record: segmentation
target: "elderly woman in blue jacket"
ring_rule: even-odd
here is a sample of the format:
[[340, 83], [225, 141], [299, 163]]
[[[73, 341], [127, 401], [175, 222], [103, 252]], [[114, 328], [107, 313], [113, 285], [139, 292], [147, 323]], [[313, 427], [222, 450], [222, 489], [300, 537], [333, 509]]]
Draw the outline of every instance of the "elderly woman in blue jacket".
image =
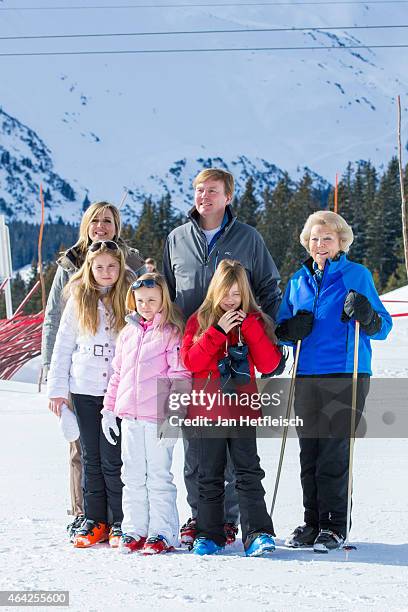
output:
[[300, 241], [311, 256], [290, 279], [278, 314], [276, 334], [283, 344], [295, 344], [301, 340], [295, 395], [295, 413], [303, 419], [303, 427], [298, 429], [305, 524], [296, 528], [286, 542], [291, 547], [313, 546], [315, 552], [325, 552], [341, 547], [346, 536], [352, 376], [354, 359], [354, 338], [355, 322], [360, 321], [356, 425], [360, 419], [368, 391], [371, 372], [371, 340], [381, 340], [386, 338], [392, 326], [391, 317], [382, 304], [375, 288], [371, 274], [363, 265], [350, 261], [346, 255], [353, 240], [353, 230], [340, 215], [329, 211], [318, 211], [309, 216], [300, 236]]

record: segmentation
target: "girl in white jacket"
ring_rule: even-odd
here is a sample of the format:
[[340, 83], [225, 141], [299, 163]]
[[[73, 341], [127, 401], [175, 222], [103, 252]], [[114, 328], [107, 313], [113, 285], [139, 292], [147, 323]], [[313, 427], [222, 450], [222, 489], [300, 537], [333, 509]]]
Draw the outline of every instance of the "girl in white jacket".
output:
[[[125, 303], [127, 288], [134, 277], [126, 268], [123, 253], [114, 241], [95, 241], [89, 248], [83, 265], [66, 286], [70, 295], [63, 313], [54, 348], [48, 379], [47, 392], [50, 410], [60, 417], [63, 404], [67, 405], [70, 393], [79, 428], [84, 462], [84, 501], [85, 519], [73, 538], [73, 545], [81, 549], [109, 539], [110, 546], [117, 546], [121, 535], [122, 507], [121, 457], [119, 444], [113, 446], [107, 442], [101, 427], [101, 411], [110, 376], [112, 372], [111, 362], [113, 358], [117, 334], [125, 325]], [[108, 524], [108, 506], [111, 513], [111, 529]]]

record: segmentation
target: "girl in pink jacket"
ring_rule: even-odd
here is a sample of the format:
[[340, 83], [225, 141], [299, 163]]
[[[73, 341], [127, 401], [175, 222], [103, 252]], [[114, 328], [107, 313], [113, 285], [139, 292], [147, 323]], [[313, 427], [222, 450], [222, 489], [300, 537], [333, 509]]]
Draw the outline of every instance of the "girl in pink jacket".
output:
[[126, 553], [140, 550], [146, 555], [172, 551], [177, 543], [179, 524], [176, 502], [177, 493], [171, 470], [173, 450], [177, 438], [170, 437], [169, 415], [167, 407], [170, 393], [190, 390], [190, 374], [183, 366], [180, 357], [180, 347], [183, 330], [183, 319], [177, 307], [171, 302], [168, 289], [163, 277], [157, 273], [146, 273], [131, 285], [126, 298], [126, 307], [131, 313], [126, 319], [128, 324], [119, 336], [113, 362], [113, 372], [104, 401], [102, 427], [108, 441], [115, 445], [111, 432], [119, 434], [116, 417], [122, 419], [121, 432], [122, 442], [122, 480], [124, 484], [122, 503], [124, 516], [122, 524], [123, 533], [119, 546], [120, 551]]

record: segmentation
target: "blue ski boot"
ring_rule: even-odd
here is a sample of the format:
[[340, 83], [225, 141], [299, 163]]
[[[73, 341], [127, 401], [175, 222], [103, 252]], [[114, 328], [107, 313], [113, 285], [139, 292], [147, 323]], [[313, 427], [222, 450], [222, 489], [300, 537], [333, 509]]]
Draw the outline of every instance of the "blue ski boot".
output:
[[256, 537], [244, 552], [247, 557], [256, 557], [261, 556], [265, 554], [273, 552], [275, 549], [275, 543], [274, 539], [271, 534], [265, 533], [259, 533]]
[[193, 549], [193, 553], [201, 556], [206, 555], [210, 555], [215, 554], [224, 549], [224, 546], [218, 546], [213, 540], [206, 538], [197, 538], [194, 542]]

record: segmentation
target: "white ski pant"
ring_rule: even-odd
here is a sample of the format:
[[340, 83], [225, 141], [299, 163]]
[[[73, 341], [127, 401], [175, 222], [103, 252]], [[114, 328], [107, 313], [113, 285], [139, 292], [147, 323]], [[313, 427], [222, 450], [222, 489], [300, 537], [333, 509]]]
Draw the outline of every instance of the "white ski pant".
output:
[[165, 448], [158, 445], [157, 430], [157, 424], [144, 421], [123, 419], [121, 431], [122, 441], [122, 460], [123, 464], [121, 476], [124, 486], [122, 496], [123, 515], [122, 530], [126, 535], [148, 537], [162, 535], [166, 538], [169, 544], [174, 546], [178, 545], [179, 520], [176, 502], [177, 491], [171, 470], [173, 447]]

